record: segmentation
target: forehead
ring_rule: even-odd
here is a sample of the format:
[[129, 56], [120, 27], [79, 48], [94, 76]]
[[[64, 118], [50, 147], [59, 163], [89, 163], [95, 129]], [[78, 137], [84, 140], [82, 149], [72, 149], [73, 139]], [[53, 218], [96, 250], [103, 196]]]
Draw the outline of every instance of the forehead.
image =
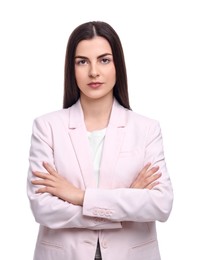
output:
[[112, 53], [111, 47], [109, 43], [105, 38], [98, 36], [97, 36], [93, 38], [88, 40], [84, 40], [80, 41], [78, 45], [77, 46], [75, 55], [86, 56], [96, 55], [98, 56], [105, 53]]

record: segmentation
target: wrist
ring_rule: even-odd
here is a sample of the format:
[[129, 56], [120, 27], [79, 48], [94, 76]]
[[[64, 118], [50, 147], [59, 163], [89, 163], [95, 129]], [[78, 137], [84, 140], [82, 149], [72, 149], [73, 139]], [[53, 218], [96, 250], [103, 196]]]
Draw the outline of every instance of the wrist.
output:
[[80, 206], [83, 206], [84, 199], [85, 191], [81, 190], [80, 195]]

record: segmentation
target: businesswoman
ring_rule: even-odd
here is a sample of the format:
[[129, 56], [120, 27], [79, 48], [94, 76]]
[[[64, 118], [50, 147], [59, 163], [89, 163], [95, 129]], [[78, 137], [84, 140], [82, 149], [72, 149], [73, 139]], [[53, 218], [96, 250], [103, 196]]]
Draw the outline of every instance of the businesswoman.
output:
[[158, 121], [146, 117], [133, 112], [130, 107], [129, 102], [126, 71], [122, 46], [118, 35], [110, 25], [104, 22], [89, 22], [79, 25], [70, 35], [66, 51], [64, 92], [63, 109], [39, 117], [34, 120], [29, 159], [30, 163], [27, 186], [27, 192], [33, 214], [39, 224], [39, 231], [34, 254], [34, 260], [92, 260], [96, 259], [111, 260], [160, 260], [160, 255], [156, 231], [156, 221], [165, 222], [168, 218], [172, 209], [173, 195], [171, 182], [166, 167], [164, 155], [161, 131]]

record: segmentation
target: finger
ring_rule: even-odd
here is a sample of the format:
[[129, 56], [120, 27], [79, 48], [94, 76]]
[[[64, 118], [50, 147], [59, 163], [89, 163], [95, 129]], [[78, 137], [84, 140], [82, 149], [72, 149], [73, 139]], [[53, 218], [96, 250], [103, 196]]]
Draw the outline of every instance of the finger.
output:
[[55, 191], [55, 189], [54, 188], [45, 186], [45, 187], [40, 188], [34, 192], [37, 193], [49, 193], [53, 195], [54, 195]]
[[145, 174], [145, 172], [147, 172], [151, 165], [150, 161], [149, 163], [146, 164], [143, 168], [140, 173], [140, 175]]
[[151, 163], [150, 163], [146, 165], [140, 173], [136, 179], [133, 183], [132, 186], [135, 184], [144, 184], [148, 185], [150, 181], [150, 177], [152, 176], [158, 171], [159, 167], [158, 166], [152, 167], [149, 171], [148, 168], [150, 167]]
[[160, 183], [159, 181], [156, 181], [152, 183], [145, 188], [151, 190], [152, 189]]
[[130, 187], [133, 188], [144, 188], [152, 182], [153, 181], [157, 179], [153, 178], [151, 180], [151, 177], [159, 170], [159, 166], [155, 166], [151, 168], [149, 167], [151, 167], [151, 163], [147, 163], [138, 175], [134, 182], [132, 183]]
[[156, 173], [154, 174], [148, 178], [147, 177], [147, 182], [150, 183], [154, 182], [155, 181], [161, 177], [162, 175], [162, 173]]
[[48, 173], [54, 176], [58, 175], [58, 174], [55, 170], [49, 163], [45, 162], [43, 162], [44, 169], [45, 168], [48, 172]]
[[54, 187], [54, 182], [50, 181], [52, 180], [37, 179], [35, 180], [33, 180], [31, 181], [33, 185], [40, 185], [48, 187]]
[[132, 185], [133, 188], [146, 188], [161, 177], [162, 174], [160, 173], [156, 173], [146, 178], [140, 180]]
[[50, 180], [54, 178], [50, 175], [51, 174], [36, 171], [32, 173], [34, 174], [33, 175], [39, 178], [44, 179], [50, 179]]
[[159, 170], [159, 166], [155, 166], [151, 168], [151, 170], [150, 168], [146, 174], [146, 177], [149, 177], [153, 175]]
[[148, 178], [146, 180], [145, 178], [144, 184], [145, 182], [145, 187], [149, 185], [154, 182], [161, 177], [162, 174], [160, 173], [156, 173], [154, 174]]

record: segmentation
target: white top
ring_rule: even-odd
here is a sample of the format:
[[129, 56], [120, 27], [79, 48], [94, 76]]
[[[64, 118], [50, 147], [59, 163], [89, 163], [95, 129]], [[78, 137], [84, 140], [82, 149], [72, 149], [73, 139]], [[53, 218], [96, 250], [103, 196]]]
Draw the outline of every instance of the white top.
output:
[[90, 132], [88, 132], [88, 137], [91, 148], [93, 162], [95, 177], [97, 182], [97, 186], [99, 186], [99, 179], [100, 163], [102, 155], [103, 146], [106, 130], [106, 128], [103, 129]]
[[[99, 181], [100, 163], [102, 155], [103, 146], [106, 130], [106, 128], [105, 128], [101, 130], [91, 131], [93, 132], [88, 132], [88, 137], [91, 149], [92, 156], [93, 162], [94, 172], [97, 184], [98, 187], [99, 185]], [[101, 255], [99, 243], [99, 239], [98, 242], [96, 252], [96, 258], [101, 259]]]

